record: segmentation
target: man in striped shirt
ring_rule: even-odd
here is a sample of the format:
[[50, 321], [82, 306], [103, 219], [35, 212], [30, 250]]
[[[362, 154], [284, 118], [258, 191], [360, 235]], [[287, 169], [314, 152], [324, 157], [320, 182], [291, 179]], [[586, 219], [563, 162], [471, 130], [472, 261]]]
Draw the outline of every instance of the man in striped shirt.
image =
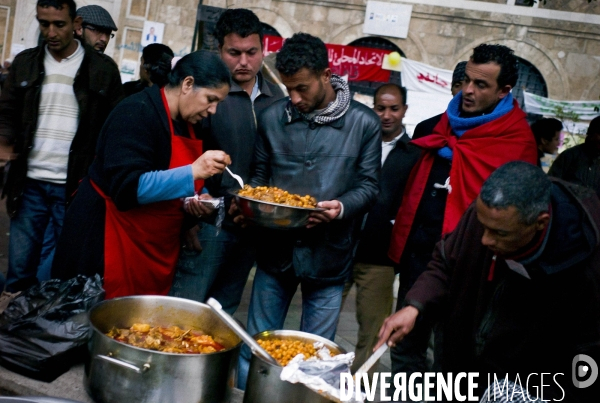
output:
[[93, 159], [98, 134], [108, 114], [124, 95], [117, 66], [110, 58], [98, 54], [74, 38], [74, 31], [81, 26], [81, 18], [75, 15], [76, 6], [73, 0], [37, 0], [37, 20], [45, 42], [42, 46], [24, 51], [16, 57], [0, 99], [0, 158], [11, 160], [3, 196], [7, 196], [7, 210], [11, 218], [9, 249], [9, 266], [5, 291], [13, 293], [23, 290], [35, 283], [43, 239], [47, 227], [51, 222], [55, 240], [60, 232], [66, 206]]

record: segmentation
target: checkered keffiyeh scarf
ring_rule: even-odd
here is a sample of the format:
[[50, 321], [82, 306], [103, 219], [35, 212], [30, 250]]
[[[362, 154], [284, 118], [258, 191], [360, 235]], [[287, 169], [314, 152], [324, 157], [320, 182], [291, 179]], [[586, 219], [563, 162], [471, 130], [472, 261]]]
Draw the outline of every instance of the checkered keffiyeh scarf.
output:
[[[348, 111], [350, 104], [350, 92], [348, 84], [339, 75], [332, 74], [331, 81], [330, 79], [333, 88], [336, 93], [336, 99], [332, 102], [320, 113], [312, 117], [299, 111], [300, 115], [306, 120], [313, 121], [318, 124], [327, 124], [340, 118]], [[293, 106], [290, 100], [286, 107], [286, 111], [288, 122], [291, 122], [292, 116], [292, 110]]]

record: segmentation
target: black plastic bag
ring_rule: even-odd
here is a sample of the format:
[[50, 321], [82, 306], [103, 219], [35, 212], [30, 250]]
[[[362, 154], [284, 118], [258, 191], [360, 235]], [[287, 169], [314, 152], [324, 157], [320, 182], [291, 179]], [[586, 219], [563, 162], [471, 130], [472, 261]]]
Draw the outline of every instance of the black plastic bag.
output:
[[100, 276], [88, 277], [80, 276], [67, 280], [52, 279], [42, 282], [30, 288], [14, 299], [0, 317], [0, 365], [31, 378], [49, 382], [66, 372], [72, 365], [82, 360], [85, 355], [86, 345], [89, 338], [89, 326], [87, 314], [91, 307], [105, 298]]

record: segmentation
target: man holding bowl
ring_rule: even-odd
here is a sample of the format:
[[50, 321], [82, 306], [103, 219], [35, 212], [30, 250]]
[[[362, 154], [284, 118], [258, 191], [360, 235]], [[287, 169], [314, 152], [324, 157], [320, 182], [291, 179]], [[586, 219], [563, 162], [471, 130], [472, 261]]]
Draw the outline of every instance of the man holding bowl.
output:
[[[308, 34], [299, 33], [286, 40], [277, 57], [275, 65], [290, 96], [274, 103], [258, 117], [258, 136], [256, 142], [254, 171], [250, 182], [252, 186], [275, 186], [297, 194], [308, 194], [319, 200], [320, 211], [311, 212], [307, 228], [289, 230], [261, 229], [260, 244], [257, 257], [257, 270], [254, 282], [248, 317], [248, 332], [252, 334], [271, 329], [282, 329], [289, 305], [299, 285], [302, 291], [303, 309], [300, 330], [333, 340], [340, 311], [344, 284], [352, 268], [352, 256], [360, 223], [358, 219], [374, 204], [378, 193], [378, 179], [381, 162], [381, 135], [379, 118], [371, 109], [351, 99], [347, 83], [329, 69], [327, 49], [321, 40]], [[245, 388], [250, 350], [243, 349], [238, 387]]]

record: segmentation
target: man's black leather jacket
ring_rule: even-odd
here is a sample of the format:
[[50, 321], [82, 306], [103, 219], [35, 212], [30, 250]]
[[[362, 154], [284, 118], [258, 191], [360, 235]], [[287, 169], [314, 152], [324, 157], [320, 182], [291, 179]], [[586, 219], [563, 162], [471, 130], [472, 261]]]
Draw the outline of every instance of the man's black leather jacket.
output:
[[265, 185], [276, 186], [297, 194], [310, 194], [320, 201], [339, 200], [343, 205], [343, 217], [313, 228], [290, 231], [280, 230], [263, 230], [257, 261], [261, 268], [270, 271], [281, 271], [293, 267], [298, 277], [326, 283], [343, 283], [350, 271], [357, 232], [357, 219], [373, 205], [378, 194], [378, 181], [381, 163], [381, 143], [380, 120], [373, 111], [358, 102], [352, 101], [348, 110], [343, 117], [326, 125], [306, 121], [294, 108], [290, 122], [284, 108], [290, 98], [285, 98], [275, 103], [260, 115], [258, 136], [255, 151], [253, 175], [250, 182], [252, 186]]

